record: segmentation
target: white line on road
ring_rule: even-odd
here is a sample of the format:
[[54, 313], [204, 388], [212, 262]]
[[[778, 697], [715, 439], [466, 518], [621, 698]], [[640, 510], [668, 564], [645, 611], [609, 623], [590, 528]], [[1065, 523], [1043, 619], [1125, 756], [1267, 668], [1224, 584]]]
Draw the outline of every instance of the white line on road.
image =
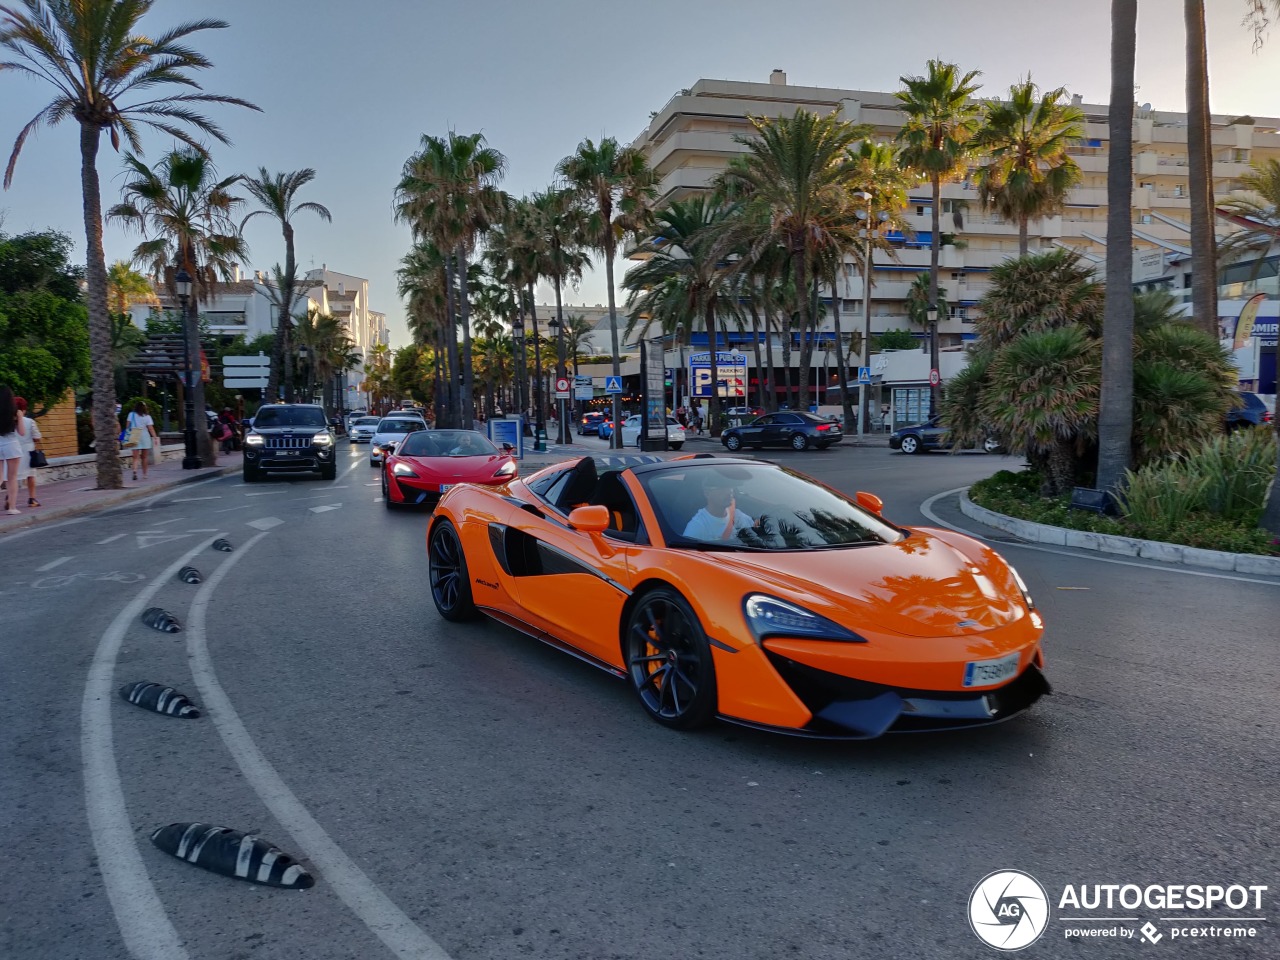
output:
[[336, 510], [341, 508], [343, 504], [339, 503], [340, 504], [325, 505], [309, 508], [310, 512], [321, 513]]
[[97, 542], [97, 545], [105, 545], [127, 536], [128, 536], [127, 532], [111, 536]]
[[[178, 517], [172, 519], [153, 523], [153, 526], [159, 527], [186, 519], [185, 517]], [[175, 502], [184, 502], [182, 501], [172, 501]]]
[[[993, 541], [1001, 550], [1010, 547], [1083, 560], [1136, 567], [1150, 571], [1194, 576], [1273, 586], [1280, 586], [1276, 581], [1263, 580], [1222, 573], [1194, 570], [1171, 564], [1146, 563], [1094, 555], [1088, 552], [1077, 552], [1021, 542]], [[957, 526], [941, 519], [930, 508], [939, 499], [965, 491], [969, 487], [960, 487], [937, 494], [929, 498], [920, 505], [919, 510], [935, 524], [976, 539], [992, 542], [989, 537]]]
[[73, 557], [67, 556], [52, 561], [36, 569], [35, 572], [42, 573], [53, 569], [73, 559]]
[[[221, 495], [214, 496], [187, 498], [181, 498], [172, 500], [171, 503], [183, 503], [222, 499]], [[169, 523], [173, 521], [165, 521]]]
[[193, 528], [188, 531], [189, 533], [212, 532], [216, 532], [216, 528]]
[[278, 490], [274, 491], [265, 491], [261, 492], [245, 493], [244, 496], [249, 497], [256, 497], [278, 495], [289, 492], [285, 490]]
[[106, 891], [127, 950], [138, 960], [185, 960], [189, 957], [152, 884], [139, 851], [129, 817], [115, 756], [111, 712], [115, 664], [126, 631], [161, 588], [171, 582], [179, 569], [210, 546], [210, 538], [173, 563], [123, 607], [100, 638], [86, 682], [81, 711], [81, 745], [87, 815], [92, 840]]
[[214, 591], [224, 576], [267, 532], [253, 536], [237, 553], [227, 558], [200, 588], [191, 606], [188, 626], [187, 647], [191, 671], [210, 718], [248, 782], [309, 859], [315, 864], [340, 898], [396, 956], [404, 960], [449, 960], [448, 954], [418, 926], [352, 861], [314, 818], [259, 749], [218, 681], [208, 649], [206, 628], [207, 610]]

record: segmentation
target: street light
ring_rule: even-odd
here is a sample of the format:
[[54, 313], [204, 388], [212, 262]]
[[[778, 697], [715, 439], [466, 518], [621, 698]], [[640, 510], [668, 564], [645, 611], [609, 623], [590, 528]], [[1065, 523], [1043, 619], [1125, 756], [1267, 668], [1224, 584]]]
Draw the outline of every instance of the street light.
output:
[[190, 333], [187, 322], [187, 311], [192, 289], [192, 278], [184, 267], [179, 267], [175, 275], [175, 289], [180, 303], [183, 326], [184, 360], [184, 454], [182, 469], [201, 469], [204, 465], [198, 454], [195, 423], [194, 382], [191, 352]]
[[535, 403], [536, 407], [535, 424], [535, 441], [534, 448], [535, 452], [545, 452], [546, 448], [545, 421], [544, 417], [542, 383], [542, 372], [540, 358], [540, 337], [536, 309], [536, 305], [530, 300], [530, 312], [535, 352]]
[[[299, 345], [297, 352], [300, 367], [307, 366], [309, 355], [306, 345]], [[308, 365], [308, 373], [305, 381], [306, 387], [306, 391], [305, 402], [309, 402], [313, 399], [312, 395], [310, 370]]]
[[[928, 335], [928, 348], [931, 361], [934, 355], [934, 345], [937, 334], [936, 325], [939, 313], [936, 303], [929, 305], [926, 311], [929, 330]], [[932, 383], [932, 366], [930, 372], [930, 394], [929, 417], [936, 415], [936, 395], [939, 388]]]
[[[556, 341], [557, 351], [557, 378], [566, 378], [566, 371], [564, 351], [563, 326], [558, 316], [550, 318], [548, 325]], [[557, 440], [558, 444], [566, 444], [570, 442], [568, 431], [568, 419], [565, 399], [557, 398], [558, 421]]]
[[516, 350], [516, 360], [520, 374], [516, 378], [516, 404], [518, 413], [520, 433], [523, 437], [526, 411], [526, 394], [528, 367], [525, 352], [525, 333], [523, 317], [518, 314], [513, 321], [513, 338]]

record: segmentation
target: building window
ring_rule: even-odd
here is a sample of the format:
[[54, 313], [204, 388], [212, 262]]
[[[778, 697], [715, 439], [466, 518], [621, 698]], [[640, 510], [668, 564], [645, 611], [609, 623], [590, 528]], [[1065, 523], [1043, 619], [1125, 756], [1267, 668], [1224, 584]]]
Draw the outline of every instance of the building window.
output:
[[950, 306], [948, 315], [950, 319], [957, 319], [967, 322], [969, 318], [968, 311], [968, 307], [964, 306]]
[[951, 279], [962, 285], [966, 284], [967, 277], [965, 271], [953, 271], [951, 274]]
[[1235, 162], [1246, 163], [1250, 162], [1250, 150], [1247, 148], [1237, 148], [1233, 150], [1232, 158]]
[[207, 323], [212, 326], [243, 326], [247, 324], [244, 311], [201, 311]]
[[916, 216], [924, 216], [927, 208], [923, 205], [916, 205]]
[[930, 402], [930, 391], [928, 387], [895, 387], [893, 391], [893, 418], [895, 426], [923, 423], [928, 417]]

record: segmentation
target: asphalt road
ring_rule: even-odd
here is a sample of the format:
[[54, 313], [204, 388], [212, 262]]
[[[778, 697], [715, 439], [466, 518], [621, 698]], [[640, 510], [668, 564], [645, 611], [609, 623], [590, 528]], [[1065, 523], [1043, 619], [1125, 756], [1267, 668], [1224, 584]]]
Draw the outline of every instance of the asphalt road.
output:
[[[1274, 957], [1279, 955], [1277, 816], [1280, 583], [1009, 542], [997, 546], [1021, 571], [1047, 620], [1048, 671], [1056, 692], [1023, 717], [981, 732], [890, 737], [867, 743], [808, 742], [721, 725], [687, 736], [647, 720], [622, 683], [494, 623], [449, 626], [436, 615], [425, 583], [424, 516], [386, 512], [362, 447], [332, 482], [296, 479], [245, 486], [236, 476], [178, 489], [154, 500], [0, 541], [0, 695], [0, 874], [0, 956], [7, 960], [453, 957], [457, 960], [536, 958], [993, 958], [968, 924], [969, 894], [985, 875], [1007, 867], [1029, 872], [1050, 892], [1052, 919], [1025, 957]], [[884, 449], [843, 447], [819, 453], [771, 453], [841, 489], [877, 492], [897, 523], [973, 525], [948, 497], [926, 501], [1017, 461], [980, 455], [907, 457]], [[307, 892], [275, 890], [214, 876], [158, 852], [147, 839], [157, 826], [195, 820], [257, 833], [308, 864], [318, 883]], [[1066, 884], [1268, 884], [1259, 909], [1090, 911], [1137, 921], [1074, 923], [1056, 901]], [[173, 684], [206, 709], [205, 718], [187, 722], [146, 713], [119, 700], [115, 689], [138, 679]], [[1253, 938], [1173, 938], [1181, 917], [1260, 917]], [[1152, 920], [1159, 944], [1081, 934]], [[173, 612], [185, 630], [165, 635], [141, 625], [139, 613], [154, 604]], [[202, 585], [179, 583], [174, 573], [189, 561], [206, 575]], [[208, 547], [220, 535], [231, 539], [232, 554]]]

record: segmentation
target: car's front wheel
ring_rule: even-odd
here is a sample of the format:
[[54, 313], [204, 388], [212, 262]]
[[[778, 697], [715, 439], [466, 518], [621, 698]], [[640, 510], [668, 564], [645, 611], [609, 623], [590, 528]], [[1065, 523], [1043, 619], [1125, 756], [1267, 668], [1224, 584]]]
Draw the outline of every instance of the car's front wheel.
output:
[[717, 703], [715, 674], [709, 642], [696, 614], [682, 595], [673, 588], [662, 586], [645, 593], [634, 605], [627, 619], [624, 648], [629, 680], [645, 711], [657, 722], [674, 729], [688, 730], [705, 725], [714, 717]]
[[331, 481], [336, 479], [336, 463], [331, 463], [327, 464], [323, 464], [320, 469], [321, 478], [324, 480]]
[[477, 611], [473, 601], [465, 557], [457, 531], [451, 522], [442, 519], [432, 530], [428, 547], [429, 582], [435, 606], [442, 617], [452, 622], [460, 622], [477, 618]]
[[261, 478], [261, 472], [258, 468], [245, 465], [242, 472], [243, 482], [248, 483], [258, 482]]
[[902, 438], [900, 449], [903, 453], [910, 454], [915, 454], [922, 451], [922, 446], [918, 438], [912, 435], [907, 435]]
[[742, 439], [734, 433], [724, 438], [724, 444], [729, 451], [735, 452], [741, 449], [742, 445]]
[[671, 450], [679, 451], [683, 445], [683, 441], [679, 442], [671, 442], [669, 445]]

